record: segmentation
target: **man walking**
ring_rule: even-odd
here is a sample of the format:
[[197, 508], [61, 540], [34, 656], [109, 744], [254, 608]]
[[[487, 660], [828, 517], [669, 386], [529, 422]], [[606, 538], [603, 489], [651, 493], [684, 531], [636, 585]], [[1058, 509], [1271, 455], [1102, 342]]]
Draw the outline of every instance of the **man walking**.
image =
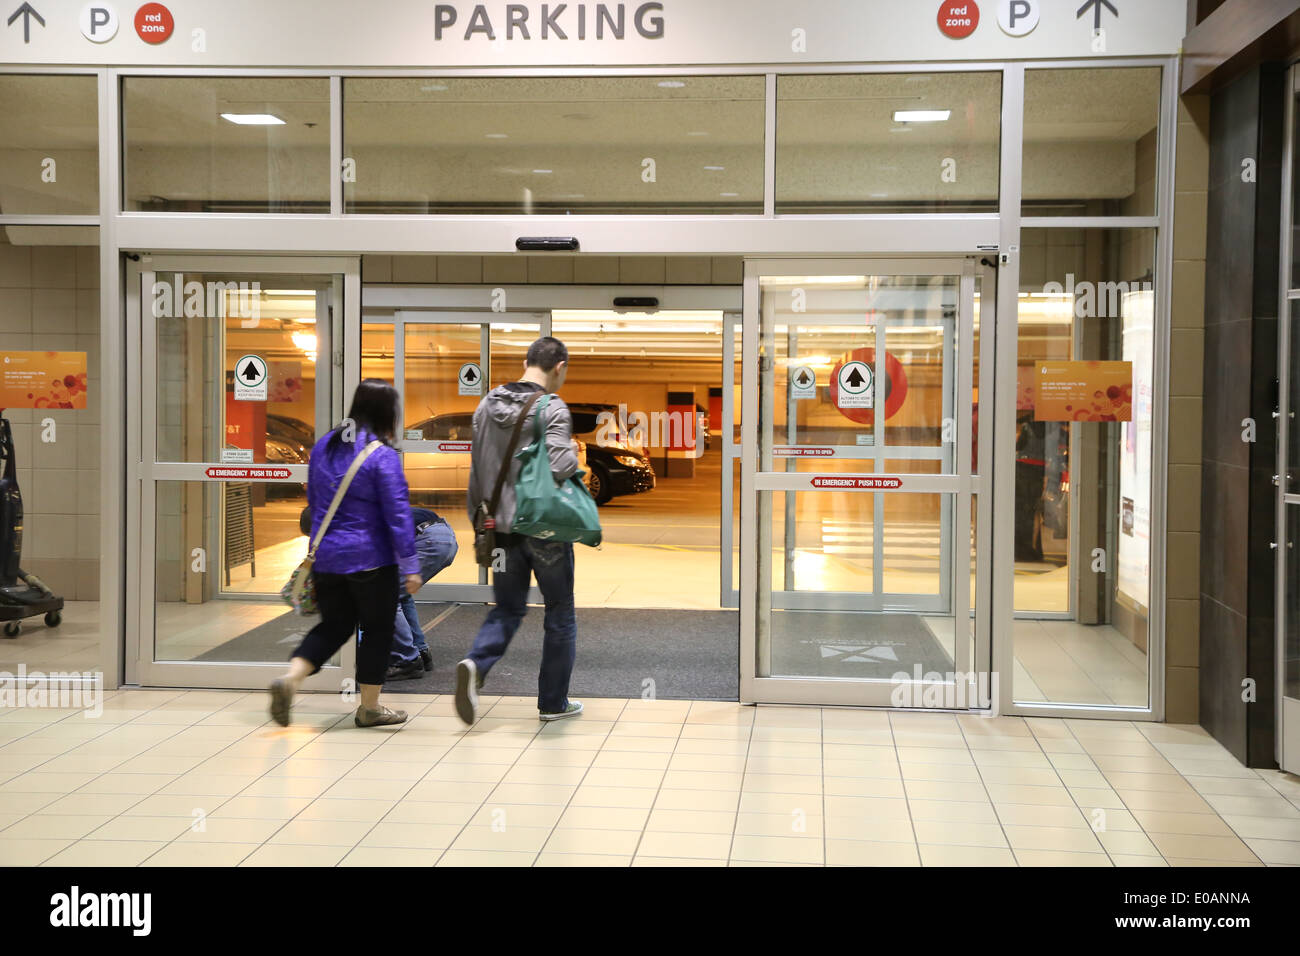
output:
[[[524, 616], [531, 578], [534, 574], [545, 603], [543, 651], [538, 684], [539, 719], [548, 721], [579, 715], [583, 705], [566, 697], [575, 656], [574, 561], [573, 544], [499, 532], [495, 544], [504, 552], [502, 569], [493, 571], [494, 606], [481, 627], [468, 656], [457, 664], [455, 697], [457, 714], [468, 725], [477, 718], [478, 690], [489, 671], [505, 653]], [[494, 516], [496, 529], [511, 529], [516, 511], [515, 486], [521, 466], [517, 460], [504, 461], [516, 422], [527, 407], [522, 433], [530, 435], [537, 409], [529, 400], [542, 393], [554, 394], [562, 386], [567, 370], [567, 350], [562, 341], [545, 336], [529, 346], [522, 380], [494, 388], [480, 403], [473, 417], [473, 438], [467, 502], [471, 523], [481, 502], [489, 502], [501, 467], [509, 467]], [[557, 481], [567, 480], [580, 469], [573, 440], [571, 415], [565, 403], [557, 397], [548, 402], [542, 414], [551, 470]]]

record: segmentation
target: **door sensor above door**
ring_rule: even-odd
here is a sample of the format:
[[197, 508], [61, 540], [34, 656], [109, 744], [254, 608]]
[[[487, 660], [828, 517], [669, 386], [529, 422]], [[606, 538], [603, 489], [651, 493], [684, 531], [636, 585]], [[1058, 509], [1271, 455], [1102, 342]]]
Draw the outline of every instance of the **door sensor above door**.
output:
[[616, 297], [613, 301], [614, 308], [657, 308], [659, 304], [659, 299], [651, 297]]
[[516, 247], [518, 251], [578, 251], [579, 243], [577, 237], [521, 237], [516, 239]]

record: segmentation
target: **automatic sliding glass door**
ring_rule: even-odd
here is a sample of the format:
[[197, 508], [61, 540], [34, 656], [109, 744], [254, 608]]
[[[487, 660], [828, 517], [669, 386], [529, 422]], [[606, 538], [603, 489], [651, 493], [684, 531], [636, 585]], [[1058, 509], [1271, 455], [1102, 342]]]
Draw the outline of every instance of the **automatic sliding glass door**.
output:
[[742, 653], [742, 676], [758, 701], [836, 703], [952, 708], [987, 707], [989, 659], [987, 599], [987, 501], [977, 464], [990, 447], [976, 411], [980, 385], [989, 385], [991, 336], [979, 337], [976, 301], [992, 302], [993, 271], [969, 259], [932, 262], [797, 262], [747, 264], [744, 411], [745, 534], [751, 543], [742, 548], [754, 597], [753, 628], [741, 627], [753, 646]]

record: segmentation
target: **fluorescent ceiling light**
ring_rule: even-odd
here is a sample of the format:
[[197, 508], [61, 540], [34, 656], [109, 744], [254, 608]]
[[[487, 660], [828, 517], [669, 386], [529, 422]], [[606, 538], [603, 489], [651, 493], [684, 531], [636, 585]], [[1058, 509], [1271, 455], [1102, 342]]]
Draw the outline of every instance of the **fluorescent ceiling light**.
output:
[[540, 175], [552, 174], [554, 170], [548, 169], [533, 169], [532, 173]]
[[940, 122], [950, 120], [951, 110], [896, 110], [893, 115], [894, 122], [906, 123], [910, 122], [915, 123]]
[[720, 195], [722, 197], [731, 198], [738, 197], [739, 194], [735, 192], [721, 192]]
[[503, 139], [508, 138], [507, 134], [501, 133], [489, 133], [485, 134], [485, 138], [498, 139]]
[[709, 171], [722, 171], [726, 168], [724, 166], [716, 165], [706, 165], [702, 168]]
[[699, 137], [711, 135], [708, 131], [689, 131], [686, 135], [693, 137]]
[[421, 86], [421, 90], [427, 92], [436, 92], [445, 91], [449, 88], [445, 84], [437, 83], [433, 83]]
[[660, 81], [657, 85], [661, 88], [669, 89], [682, 88], [686, 86], [685, 82], [674, 80], [666, 80], [664, 81]]
[[239, 125], [285, 125], [285, 121], [279, 117], [266, 113], [221, 113], [220, 116], [227, 121]]

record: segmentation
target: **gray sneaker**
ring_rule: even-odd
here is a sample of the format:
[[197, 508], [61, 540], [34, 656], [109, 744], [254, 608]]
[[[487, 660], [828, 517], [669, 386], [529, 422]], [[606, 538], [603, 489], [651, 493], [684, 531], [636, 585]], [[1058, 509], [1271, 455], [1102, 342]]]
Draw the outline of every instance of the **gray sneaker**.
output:
[[479, 678], [476, 665], [473, 660], [466, 658], [457, 663], [456, 672], [455, 705], [457, 714], [465, 724], [472, 725], [477, 718]]
[[354, 722], [357, 727], [363, 728], [401, 724], [407, 721], [408, 717], [407, 712], [399, 710], [395, 711], [381, 704], [377, 710], [371, 710], [359, 705], [354, 718]]
[[539, 711], [539, 719], [544, 722], [553, 721], [575, 716], [581, 714], [583, 710], [583, 703], [576, 701], [570, 701], [564, 711], [551, 713]]

